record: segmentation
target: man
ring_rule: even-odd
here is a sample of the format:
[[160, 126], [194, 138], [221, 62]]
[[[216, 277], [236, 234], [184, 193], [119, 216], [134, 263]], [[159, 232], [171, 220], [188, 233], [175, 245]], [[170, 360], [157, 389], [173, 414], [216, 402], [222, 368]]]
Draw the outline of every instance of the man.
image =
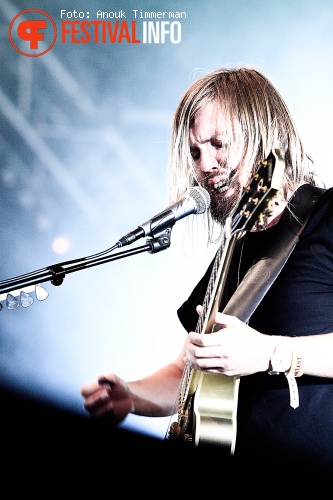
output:
[[227, 69], [221, 68], [201, 77], [187, 90], [176, 110], [171, 137], [169, 173], [171, 200], [176, 201], [192, 186], [201, 185], [210, 193], [211, 204], [207, 219], [207, 233], [209, 238], [218, 224], [223, 235], [226, 223], [237, 211], [243, 189], [258, 171], [258, 166], [276, 149], [282, 152], [285, 164], [281, 188], [277, 193], [269, 209], [237, 243], [219, 309], [213, 320], [221, 328], [206, 335], [195, 331], [200, 316], [213, 264], [178, 312], [181, 322], [189, 333], [177, 359], [146, 378], [128, 383], [111, 373], [83, 386], [81, 390], [86, 410], [94, 417], [109, 415], [113, 422], [120, 422], [130, 413], [146, 416], [165, 416], [173, 414], [184, 369], [216, 375], [223, 380], [240, 377], [237, 405], [237, 429], [234, 455], [241, 460], [275, 461], [287, 465], [316, 465], [324, 469], [333, 467], [333, 203], [332, 189], [324, 190], [284, 267], [247, 322], [222, 311], [262, 249], [270, 251], [279, 235], [283, 221], [292, 219], [304, 187], [317, 185], [313, 162], [307, 155], [294, 123], [281, 96], [265, 76], [253, 68]]

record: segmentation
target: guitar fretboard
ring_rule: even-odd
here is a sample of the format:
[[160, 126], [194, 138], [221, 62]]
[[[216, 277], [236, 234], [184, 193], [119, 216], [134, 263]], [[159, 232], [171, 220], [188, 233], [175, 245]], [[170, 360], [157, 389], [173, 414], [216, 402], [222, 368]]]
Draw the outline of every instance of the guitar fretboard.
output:
[[[203, 307], [202, 312], [199, 316], [196, 327], [195, 331], [198, 333], [203, 333], [204, 323], [208, 313], [211, 300], [214, 288], [217, 278], [222, 258], [225, 242], [225, 238], [221, 244], [216, 254], [212, 270], [202, 306]], [[193, 370], [192, 368], [186, 365], [183, 371], [178, 394], [178, 398], [173, 412], [174, 416], [177, 412], [179, 419], [181, 415], [181, 411], [188, 396], [188, 391]]]

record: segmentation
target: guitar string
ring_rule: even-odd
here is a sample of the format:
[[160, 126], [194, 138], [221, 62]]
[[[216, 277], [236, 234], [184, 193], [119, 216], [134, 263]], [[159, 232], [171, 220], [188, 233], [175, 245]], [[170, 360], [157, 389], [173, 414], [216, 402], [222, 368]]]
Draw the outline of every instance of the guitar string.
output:
[[237, 274], [237, 289], [240, 283], [240, 272], [242, 259], [244, 247], [245, 242], [245, 238], [246, 234], [244, 234], [242, 238], [240, 254], [239, 258]]
[[[216, 281], [222, 259], [224, 249], [227, 238], [226, 239], [226, 234], [224, 231], [222, 242], [216, 254], [212, 270], [204, 298], [202, 306], [203, 307], [201, 315], [199, 316], [195, 331], [198, 333], [202, 333], [205, 319], [207, 315], [209, 305]], [[179, 387], [178, 394], [172, 414], [174, 417], [177, 413], [177, 422], [181, 428], [181, 422], [184, 415], [183, 408], [185, 408], [185, 403], [187, 399], [192, 375], [194, 371], [192, 367], [185, 365], [182, 375]], [[172, 416], [171, 418], [166, 435], [166, 436], [170, 437], [172, 422]]]
[[[203, 310], [201, 315], [199, 317], [195, 331], [200, 334], [202, 331], [204, 319], [206, 316], [209, 303], [216, 279], [217, 274], [218, 270], [221, 260], [223, 252], [224, 244], [224, 239], [216, 254], [212, 270], [202, 306], [203, 306]], [[181, 424], [182, 413], [182, 409], [187, 396], [189, 385], [193, 370], [190, 366], [185, 365], [180, 383], [178, 394], [178, 398], [176, 400], [174, 409], [171, 415], [178, 415], [178, 424]], [[171, 434], [170, 433], [170, 426], [169, 424], [167, 435]]]

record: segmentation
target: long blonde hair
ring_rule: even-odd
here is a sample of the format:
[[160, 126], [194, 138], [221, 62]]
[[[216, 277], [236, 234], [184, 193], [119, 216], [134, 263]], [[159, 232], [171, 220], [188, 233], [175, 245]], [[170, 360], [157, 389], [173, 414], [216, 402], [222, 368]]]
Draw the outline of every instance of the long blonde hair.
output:
[[253, 173], [259, 161], [265, 159], [273, 148], [279, 148], [285, 156], [285, 169], [282, 188], [282, 195], [287, 199], [288, 193], [293, 192], [302, 184], [307, 183], [316, 184], [313, 162], [306, 154], [303, 144], [291, 115], [281, 95], [269, 80], [256, 69], [242, 67], [237, 69], [220, 68], [210, 72], [198, 79], [190, 86], [181, 99], [176, 109], [171, 130], [168, 171], [169, 187], [169, 199], [171, 203], [181, 198], [190, 188], [199, 184], [190, 151], [189, 132], [190, 126], [194, 116], [198, 110], [212, 100], [217, 100], [225, 116], [230, 117], [223, 125], [226, 135], [232, 137], [235, 124], [240, 125], [245, 145], [243, 157]]

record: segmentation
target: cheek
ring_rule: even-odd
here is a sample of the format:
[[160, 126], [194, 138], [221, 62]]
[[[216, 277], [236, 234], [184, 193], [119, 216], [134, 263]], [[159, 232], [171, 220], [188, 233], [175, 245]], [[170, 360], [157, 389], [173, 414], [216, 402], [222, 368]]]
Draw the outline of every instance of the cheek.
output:
[[241, 173], [239, 179], [241, 186], [244, 187], [248, 185], [250, 181], [251, 175], [251, 171], [248, 167], [244, 167], [241, 169]]
[[237, 176], [239, 180], [242, 184], [247, 182], [251, 173], [251, 168], [249, 164], [244, 163], [244, 147], [242, 142], [239, 144], [235, 144], [231, 146], [228, 152], [228, 161], [227, 159], [229, 170], [238, 172]]
[[205, 175], [202, 171], [199, 166], [196, 162], [192, 162], [194, 163], [194, 170], [197, 178], [200, 183], [203, 182], [206, 176]]

